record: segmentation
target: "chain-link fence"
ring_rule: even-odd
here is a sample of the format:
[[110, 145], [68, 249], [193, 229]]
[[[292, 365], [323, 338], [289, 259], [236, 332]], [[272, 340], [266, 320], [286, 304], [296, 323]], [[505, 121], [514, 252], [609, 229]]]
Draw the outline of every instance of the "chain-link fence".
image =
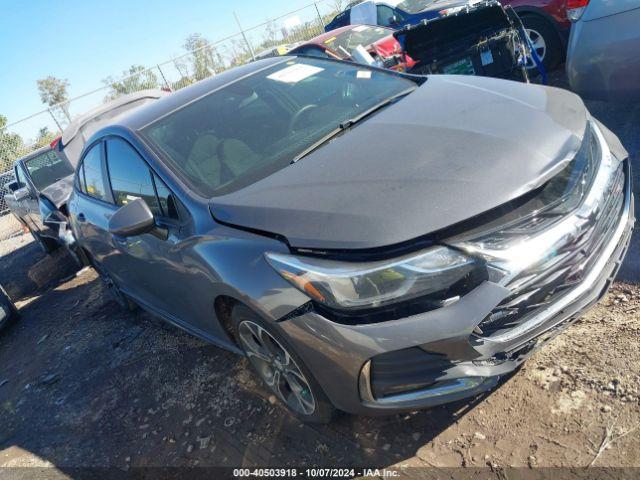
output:
[[109, 77], [103, 80], [103, 86], [9, 124], [0, 123], [0, 241], [20, 230], [20, 223], [10, 214], [4, 198], [9, 192], [5, 185], [13, 180], [12, 162], [51, 142], [58, 136], [73, 118], [100, 104], [124, 94], [151, 88], [161, 88], [169, 90], [176, 90], [233, 67], [264, 57], [281, 54], [296, 45], [322, 33], [325, 25], [336, 14], [335, 7], [341, 3], [329, 0], [320, 0], [266, 21], [261, 24], [244, 29], [237, 15], [234, 19], [238, 26], [238, 33], [209, 43], [199, 34], [190, 35], [184, 43], [189, 52], [148, 68], [132, 66], [124, 76]]

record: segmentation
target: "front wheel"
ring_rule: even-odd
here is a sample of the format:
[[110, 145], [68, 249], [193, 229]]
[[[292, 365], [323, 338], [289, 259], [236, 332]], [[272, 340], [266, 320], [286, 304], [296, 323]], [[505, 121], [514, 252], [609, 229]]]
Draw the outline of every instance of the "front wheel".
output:
[[280, 401], [286, 405], [290, 412], [302, 421], [308, 423], [328, 423], [335, 413], [335, 409], [302, 361], [273, 328], [261, 319], [246, 306], [239, 304], [232, 309], [231, 318], [235, 334], [239, 344], [244, 351], [255, 371]]

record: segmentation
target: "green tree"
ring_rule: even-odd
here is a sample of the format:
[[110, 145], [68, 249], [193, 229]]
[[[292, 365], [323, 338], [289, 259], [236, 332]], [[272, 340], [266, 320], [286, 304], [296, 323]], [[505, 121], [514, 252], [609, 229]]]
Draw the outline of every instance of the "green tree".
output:
[[6, 132], [7, 118], [0, 114], [0, 172], [4, 172], [10, 169], [13, 161], [21, 156], [24, 149], [24, 143], [19, 134]]
[[184, 49], [192, 53], [191, 58], [193, 76], [197, 81], [208, 77], [224, 69], [222, 58], [214, 46], [212, 46], [208, 40], [199, 33], [194, 33], [187, 37], [183, 46]]
[[58, 117], [58, 121], [62, 123], [69, 122], [70, 118], [68, 107], [68, 91], [69, 83], [67, 79], [61, 79], [51, 76], [37, 80], [37, 86], [42, 103], [51, 108], [54, 114], [63, 115]]
[[49, 130], [48, 127], [44, 127], [39, 130], [33, 147], [37, 149], [50, 144], [55, 139], [57, 135]]
[[266, 24], [262, 42], [258, 49], [266, 49], [271, 48], [278, 45], [279, 43], [277, 27], [274, 21], [270, 20]]
[[174, 67], [180, 76], [179, 80], [171, 83], [172, 90], [178, 90], [195, 82], [195, 80], [190, 76], [189, 71], [189, 67], [185, 59], [185, 55], [180, 57], [176, 57], [172, 59]]
[[241, 65], [248, 62], [252, 59], [251, 53], [247, 45], [242, 38], [232, 38], [228, 45], [231, 55], [231, 65], [234, 66]]
[[105, 101], [114, 99], [122, 95], [146, 89], [159, 88], [159, 84], [158, 77], [153, 70], [146, 69], [140, 65], [133, 65], [127, 70], [123, 71], [121, 80], [117, 80], [110, 76], [103, 80], [103, 83], [110, 88], [109, 94], [105, 97]]

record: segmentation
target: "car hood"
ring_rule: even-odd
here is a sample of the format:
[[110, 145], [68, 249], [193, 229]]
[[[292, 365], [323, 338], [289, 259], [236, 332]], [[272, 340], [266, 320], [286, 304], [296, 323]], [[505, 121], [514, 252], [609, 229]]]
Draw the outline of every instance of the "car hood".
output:
[[73, 182], [74, 176], [70, 175], [59, 180], [45, 188], [40, 193], [46, 196], [54, 204], [56, 208], [59, 208], [68, 201], [69, 198], [73, 189]]
[[440, 75], [431, 77], [413, 93], [369, 118], [297, 162], [241, 190], [212, 199], [210, 208], [215, 219], [232, 225], [282, 235], [294, 247], [324, 249], [366, 249], [394, 245], [446, 228], [501, 205], [539, 186], [562, 168], [578, 150], [585, 132], [588, 113], [579, 97], [565, 90], [488, 78]]

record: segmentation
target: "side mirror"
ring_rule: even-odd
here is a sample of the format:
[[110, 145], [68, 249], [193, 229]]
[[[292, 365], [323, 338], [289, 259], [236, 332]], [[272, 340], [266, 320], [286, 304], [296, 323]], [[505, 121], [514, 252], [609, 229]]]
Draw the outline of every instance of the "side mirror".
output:
[[20, 188], [18, 181], [14, 181], [7, 183], [5, 186], [9, 191], [14, 192]]
[[109, 220], [109, 232], [116, 236], [127, 237], [140, 235], [152, 232], [155, 228], [155, 224], [154, 217], [148, 206], [144, 200], [139, 198], [119, 208]]
[[29, 189], [27, 187], [23, 187], [15, 190], [13, 194], [16, 202], [20, 202], [26, 198], [30, 197], [31, 194]]

